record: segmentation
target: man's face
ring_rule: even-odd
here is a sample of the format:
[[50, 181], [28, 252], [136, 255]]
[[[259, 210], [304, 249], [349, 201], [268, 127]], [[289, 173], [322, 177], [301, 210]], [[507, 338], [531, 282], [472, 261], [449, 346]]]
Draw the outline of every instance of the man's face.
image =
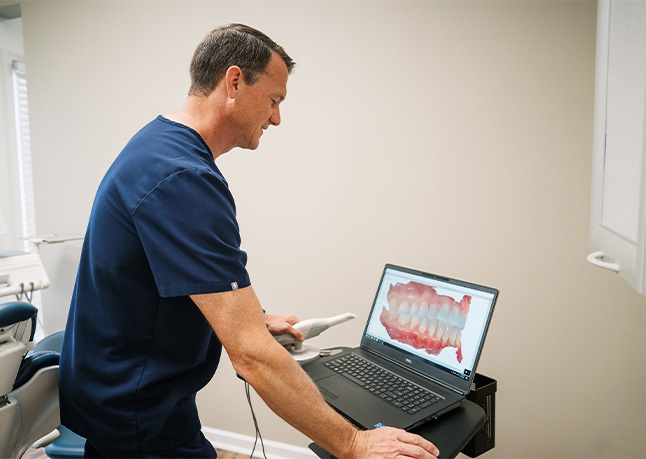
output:
[[244, 87], [236, 101], [238, 115], [236, 119], [236, 130], [239, 147], [253, 150], [258, 147], [263, 131], [271, 125], [278, 126], [281, 122], [279, 106], [286, 96], [287, 92], [286, 88], [288, 73], [286, 65], [275, 52], [266, 69], [266, 73], [261, 74], [257, 82], [251, 86], [243, 82]]

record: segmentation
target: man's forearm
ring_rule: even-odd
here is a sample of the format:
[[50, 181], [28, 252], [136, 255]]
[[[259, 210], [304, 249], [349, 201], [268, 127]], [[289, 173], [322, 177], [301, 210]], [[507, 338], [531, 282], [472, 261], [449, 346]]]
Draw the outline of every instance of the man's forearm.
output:
[[209, 321], [226, 350], [237, 372], [250, 383], [269, 407], [287, 422], [339, 458], [346, 459], [366, 458], [377, 459], [404, 457], [424, 459], [436, 459], [439, 453], [434, 445], [420, 437], [401, 430], [387, 427], [359, 432], [326, 404], [314, 384], [284, 348], [274, 340], [267, 330], [264, 314], [252, 288], [248, 287], [237, 291], [190, 296]]
[[312, 381], [288, 353], [270, 337], [272, 341], [250, 358], [240, 362], [233, 362], [238, 372], [256, 391], [270, 409], [295, 428], [327, 450], [341, 458], [350, 457], [350, 450], [357, 430], [327, 405]]
[[265, 323], [265, 316], [252, 288], [247, 288], [219, 294], [196, 295], [191, 297], [209, 321], [226, 350], [237, 373], [246, 380], [273, 411], [292, 426], [340, 458], [351, 458], [352, 447], [357, 430], [326, 404], [315, 385], [289, 354], [270, 334]]

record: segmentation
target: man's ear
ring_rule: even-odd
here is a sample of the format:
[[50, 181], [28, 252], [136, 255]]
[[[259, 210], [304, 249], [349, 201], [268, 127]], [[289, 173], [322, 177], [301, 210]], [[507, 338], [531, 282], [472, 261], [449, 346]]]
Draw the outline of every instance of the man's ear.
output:
[[237, 66], [232, 66], [227, 69], [227, 71], [225, 75], [225, 79], [227, 94], [230, 99], [235, 99], [239, 90], [240, 90], [240, 86], [243, 82], [243, 73], [241, 69]]

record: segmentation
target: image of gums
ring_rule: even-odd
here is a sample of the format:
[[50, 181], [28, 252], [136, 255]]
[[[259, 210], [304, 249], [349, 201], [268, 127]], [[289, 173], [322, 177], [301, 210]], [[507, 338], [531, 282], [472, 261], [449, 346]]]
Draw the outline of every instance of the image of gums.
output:
[[414, 282], [403, 284], [399, 283], [390, 286], [387, 296], [388, 308], [383, 309], [380, 320], [391, 338], [418, 349], [422, 349], [433, 355], [437, 355], [446, 347], [457, 347], [456, 355], [458, 363], [462, 361], [461, 337], [468, 315], [471, 297], [466, 295], [458, 302], [451, 297], [437, 294], [433, 287]]

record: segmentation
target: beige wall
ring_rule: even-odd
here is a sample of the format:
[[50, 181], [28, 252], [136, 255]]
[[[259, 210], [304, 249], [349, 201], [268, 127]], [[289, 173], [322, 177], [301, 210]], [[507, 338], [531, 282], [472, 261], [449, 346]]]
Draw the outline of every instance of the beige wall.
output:
[[[129, 137], [151, 118], [181, 106], [188, 86], [187, 68], [194, 47], [209, 29], [226, 22], [245, 22], [262, 29], [284, 46], [299, 64], [290, 80], [281, 127], [268, 130], [258, 151], [233, 151], [218, 161], [235, 195], [252, 282], [268, 312], [296, 312], [304, 318], [354, 311], [360, 318], [318, 337], [318, 345], [356, 345], [384, 263], [392, 262], [498, 287], [502, 291], [479, 370], [497, 380], [496, 447], [487, 457], [635, 457], [646, 451], [643, 391], [646, 302], [618, 277], [587, 264], [592, 138], [596, 2], [286, 1], [167, 1], [95, 2], [28, 1], [23, 4], [25, 48], [29, 80], [38, 222], [40, 232], [83, 232], [96, 187], [106, 169]], [[242, 387], [225, 359], [213, 382], [199, 395], [203, 424], [253, 436], [253, 426]], [[42, 250], [54, 286], [43, 294], [49, 331], [63, 327], [80, 247], [70, 244]], [[254, 399], [264, 438], [306, 446], [307, 441]]]

